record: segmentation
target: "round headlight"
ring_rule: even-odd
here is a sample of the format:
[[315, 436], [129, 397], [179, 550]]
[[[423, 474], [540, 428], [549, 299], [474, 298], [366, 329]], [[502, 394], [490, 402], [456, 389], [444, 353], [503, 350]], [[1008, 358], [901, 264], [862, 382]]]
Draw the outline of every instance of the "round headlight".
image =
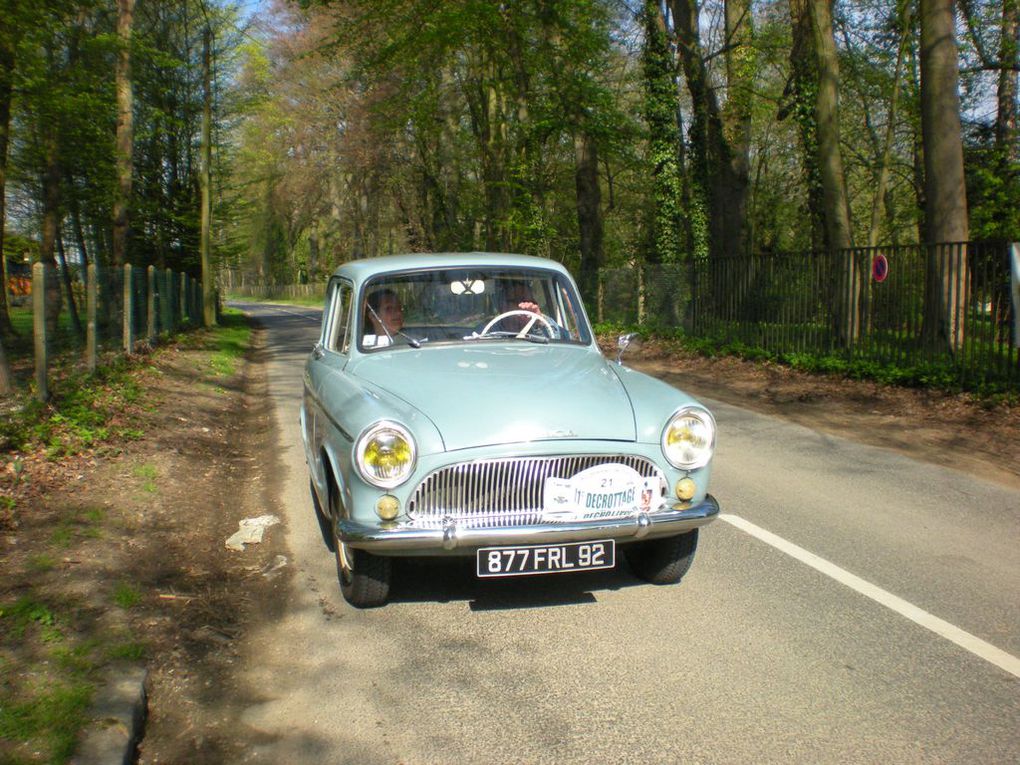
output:
[[662, 433], [661, 445], [664, 455], [671, 465], [677, 468], [690, 470], [702, 467], [710, 461], [714, 450], [716, 433], [715, 420], [708, 411], [699, 407], [686, 407], [677, 411], [670, 419]]
[[355, 459], [360, 473], [366, 481], [381, 488], [392, 488], [402, 483], [407, 479], [414, 467], [416, 456], [416, 447], [413, 439], [406, 429], [395, 423], [384, 421], [375, 424], [364, 432], [357, 441], [355, 449]]

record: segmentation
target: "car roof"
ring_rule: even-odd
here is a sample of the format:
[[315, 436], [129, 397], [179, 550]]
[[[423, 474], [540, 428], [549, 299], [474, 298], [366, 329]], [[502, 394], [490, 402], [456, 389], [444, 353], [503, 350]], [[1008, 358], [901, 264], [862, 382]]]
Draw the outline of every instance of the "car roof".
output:
[[563, 265], [555, 261], [533, 256], [505, 253], [483, 252], [460, 252], [456, 253], [423, 253], [405, 254], [349, 261], [343, 264], [335, 271], [334, 275], [345, 277], [359, 283], [380, 273], [398, 272], [426, 268], [493, 267], [525, 268], [554, 270], [569, 277], [569, 273]]

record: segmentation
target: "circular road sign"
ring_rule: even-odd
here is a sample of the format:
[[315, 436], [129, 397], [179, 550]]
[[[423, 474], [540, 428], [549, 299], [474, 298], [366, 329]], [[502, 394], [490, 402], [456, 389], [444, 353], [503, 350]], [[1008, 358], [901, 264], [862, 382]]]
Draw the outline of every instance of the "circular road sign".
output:
[[889, 273], [889, 264], [885, 255], [878, 254], [873, 257], [872, 264], [872, 275], [875, 282], [880, 283], [885, 281]]

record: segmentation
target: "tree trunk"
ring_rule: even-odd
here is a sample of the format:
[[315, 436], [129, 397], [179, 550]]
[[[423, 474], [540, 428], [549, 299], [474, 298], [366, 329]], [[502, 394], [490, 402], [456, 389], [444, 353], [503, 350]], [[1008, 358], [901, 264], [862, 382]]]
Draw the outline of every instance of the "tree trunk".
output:
[[[715, 93], [710, 82], [700, 41], [699, 8], [696, 0], [670, 0], [669, 4], [675, 20], [678, 50], [692, 101], [693, 115], [690, 133], [692, 177], [692, 207], [707, 207], [710, 258], [725, 265], [732, 263], [739, 264], [736, 290], [724, 280], [716, 280], [710, 285], [716, 309], [727, 303], [742, 309], [747, 290], [755, 279], [754, 262], [742, 257], [748, 254], [747, 221], [747, 197], [749, 185], [745, 119], [749, 113], [741, 106], [727, 112], [725, 125]], [[732, 71], [741, 73], [728, 87], [739, 103], [749, 92], [753, 75], [737, 53], [743, 45], [736, 45], [726, 56], [733, 56]], [[742, 1], [730, 5], [727, 20], [730, 33], [740, 39], [750, 39], [750, 15], [741, 11]]]
[[[873, 196], [871, 220], [868, 237], [868, 246], [873, 248], [878, 244], [881, 220], [886, 200], [892, 146], [895, 132], [895, 123], [905, 57], [911, 29], [910, 18], [911, 12], [909, 3], [903, 3], [900, 21], [902, 26], [901, 35], [890, 99], [887, 125], [881, 151], [878, 176]], [[893, 226], [890, 230], [895, 231]]]
[[645, 34], [642, 56], [644, 96], [644, 118], [648, 128], [648, 166], [652, 176], [652, 197], [645, 240], [647, 249], [645, 260], [650, 263], [680, 263], [691, 249], [684, 224], [691, 211], [682, 205], [682, 169], [680, 153], [682, 142], [677, 117], [677, 87], [673, 55], [669, 47], [662, 10], [658, 0], [645, 0], [643, 15]]
[[70, 315], [75, 333], [82, 342], [85, 338], [85, 332], [78, 313], [73, 291], [73, 286], [63, 244], [63, 239], [58, 229], [56, 241], [56, 249], [60, 267], [61, 274], [67, 297]]
[[212, 268], [210, 235], [211, 221], [211, 123], [212, 100], [211, 79], [211, 57], [212, 33], [207, 23], [203, 36], [203, 106], [201, 130], [201, 167], [199, 175], [200, 191], [200, 257], [202, 274], [203, 316], [204, 326], [209, 327], [216, 325], [215, 279]]
[[117, 0], [118, 11], [117, 32], [119, 47], [115, 70], [115, 84], [118, 114], [117, 118], [115, 144], [115, 160], [117, 181], [113, 204], [113, 243], [112, 260], [115, 268], [127, 263], [127, 244], [129, 224], [129, 208], [132, 190], [133, 152], [133, 95], [131, 69], [131, 41], [135, 0]]
[[722, 207], [727, 252], [737, 255], [747, 254], [749, 250], [747, 209], [750, 184], [751, 109], [756, 68], [750, 0], [725, 0], [725, 29], [728, 46], [725, 57], [727, 81], [727, 100], [721, 116], [724, 150], [720, 153], [726, 164], [725, 172], [720, 175], [721, 186], [719, 203]]
[[599, 180], [597, 147], [592, 137], [585, 132], [574, 136], [575, 160], [576, 202], [579, 230], [580, 254], [579, 284], [583, 297], [591, 303], [596, 297], [599, 270], [603, 256], [603, 226]]
[[826, 231], [821, 176], [818, 164], [818, 143], [815, 107], [819, 77], [819, 63], [808, 4], [809, 0], [789, 0], [791, 18], [792, 40], [790, 55], [790, 78], [786, 95], [790, 100], [780, 109], [779, 120], [792, 111], [800, 133], [802, 172], [806, 194], [807, 215], [810, 225], [810, 248], [815, 251], [825, 249]]
[[0, 280], [0, 337], [12, 337], [14, 333], [9, 314], [7, 292], [7, 267], [4, 238], [6, 219], [6, 207], [5, 202], [7, 161], [10, 132], [12, 98], [13, 94], [13, 79], [15, 60], [13, 51], [8, 48], [5, 43], [0, 42]]
[[861, 278], [857, 272], [855, 258], [849, 249], [852, 245], [849, 206], [840, 148], [839, 111], [838, 107], [839, 75], [838, 61], [833, 33], [830, 0], [812, 0], [809, 7], [811, 17], [812, 37], [818, 63], [818, 80], [815, 103], [818, 161], [822, 191], [827, 251], [835, 260], [837, 271], [837, 291], [835, 303], [835, 313], [837, 340], [843, 348], [853, 344], [859, 335]]
[[921, 108], [926, 200], [927, 240], [934, 246], [930, 249], [923, 336], [930, 346], [952, 352], [959, 349], [963, 341], [961, 322], [967, 299], [966, 253], [940, 244], [966, 241], [969, 237], [958, 87], [958, 58], [955, 34], [954, 0], [920, 0], [921, 56]]
[[0, 395], [8, 395], [13, 391], [12, 379], [9, 364], [3, 344], [2, 338], [0, 338]]
[[309, 237], [309, 258], [307, 279], [309, 283], [314, 283], [318, 280], [319, 262], [319, 222], [317, 218], [313, 221]]
[[45, 274], [46, 308], [45, 314], [47, 334], [51, 338], [55, 337], [62, 305], [62, 297], [56, 267], [55, 249], [60, 219], [60, 186], [62, 174], [59, 164], [57, 126], [52, 120], [43, 125], [43, 144], [45, 155], [45, 165], [42, 179], [43, 191], [43, 204], [39, 261], [46, 265]]

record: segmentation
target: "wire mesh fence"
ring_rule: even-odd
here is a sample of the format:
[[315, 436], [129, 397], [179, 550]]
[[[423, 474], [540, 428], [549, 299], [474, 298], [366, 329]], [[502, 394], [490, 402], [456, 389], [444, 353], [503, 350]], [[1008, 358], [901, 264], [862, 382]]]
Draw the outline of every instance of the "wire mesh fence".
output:
[[63, 268], [37, 262], [26, 285], [19, 283], [16, 291], [9, 289], [9, 313], [15, 333], [4, 342], [15, 388], [34, 383], [36, 396], [42, 399], [48, 398], [48, 379], [54, 366], [84, 364], [92, 372], [111, 354], [135, 352], [138, 342], [153, 343], [162, 335], [173, 332], [187, 325], [201, 323], [203, 316], [203, 296], [200, 282], [185, 274], [166, 269], [134, 267], [107, 268], [90, 265], [87, 269]]
[[912, 369], [922, 378], [953, 379], [964, 388], [1020, 391], [1020, 299], [1015, 272], [1020, 266], [1020, 246], [995, 243], [953, 243], [936, 245], [848, 249], [829, 253], [771, 253], [715, 258], [690, 264], [602, 270], [597, 313], [600, 320], [669, 330], [682, 329], [687, 336], [712, 340], [722, 346], [737, 344], [786, 357], [803, 354]]

